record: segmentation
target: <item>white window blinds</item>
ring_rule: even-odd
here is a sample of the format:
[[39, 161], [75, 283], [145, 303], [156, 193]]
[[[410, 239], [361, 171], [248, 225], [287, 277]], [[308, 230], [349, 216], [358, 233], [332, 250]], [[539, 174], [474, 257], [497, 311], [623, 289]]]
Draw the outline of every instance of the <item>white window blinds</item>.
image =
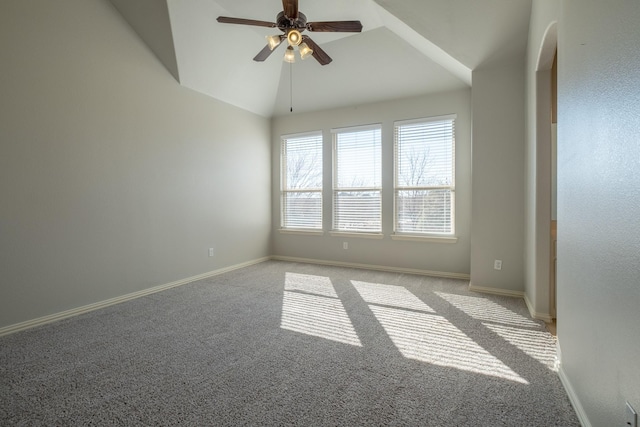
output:
[[395, 189], [395, 229], [396, 233], [421, 234], [454, 234], [455, 152], [455, 115], [435, 118], [396, 122], [394, 128]]
[[281, 198], [282, 208], [281, 227], [288, 229], [322, 229], [322, 186], [323, 182], [322, 136], [321, 132], [282, 137], [282, 148], [281, 159], [282, 187]]
[[358, 232], [381, 232], [381, 128], [379, 124], [371, 126], [333, 130], [334, 136], [334, 202], [333, 229], [337, 231]]

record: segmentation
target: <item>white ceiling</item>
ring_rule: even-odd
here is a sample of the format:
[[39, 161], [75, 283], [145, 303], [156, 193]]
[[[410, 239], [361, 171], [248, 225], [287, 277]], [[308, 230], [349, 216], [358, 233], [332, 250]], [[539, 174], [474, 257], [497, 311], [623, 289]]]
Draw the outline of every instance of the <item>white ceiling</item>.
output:
[[406, 1], [388, 0], [374, 0], [422, 36], [438, 46], [464, 65], [472, 70], [480, 66], [486, 61], [513, 54], [524, 54], [527, 44], [531, 6], [531, 0], [410, 0]]
[[[525, 55], [531, 0], [299, 0], [299, 8], [310, 21], [359, 20], [363, 23], [363, 33], [308, 33], [334, 60], [323, 67], [312, 58], [290, 65], [282, 61], [284, 42], [264, 63], [251, 60], [266, 44], [265, 36], [279, 33], [278, 29], [218, 23], [215, 19], [221, 15], [275, 22], [276, 15], [282, 10], [282, 0], [137, 0], [110, 0], [181, 84], [231, 104], [267, 117], [289, 114], [292, 86], [294, 112], [304, 112], [426, 94], [471, 86], [471, 71], [489, 60], [505, 55]], [[132, 8], [131, 2], [144, 6]]]

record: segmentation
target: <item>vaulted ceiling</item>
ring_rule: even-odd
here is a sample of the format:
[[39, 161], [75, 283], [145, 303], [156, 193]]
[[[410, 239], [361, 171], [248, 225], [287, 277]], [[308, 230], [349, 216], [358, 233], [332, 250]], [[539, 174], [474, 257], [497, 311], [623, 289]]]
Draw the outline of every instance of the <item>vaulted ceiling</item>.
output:
[[266, 44], [265, 36], [280, 33], [278, 29], [217, 23], [216, 18], [221, 15], [275, 22], [276, 16], [282, 9], [282, 0], [110, 0], [180, 84], [228, 103], [267, 117], [289, 114], [291, 105], [295, 112], [305, 112], [427, 94], [471, 86], [472, 71], [486, 62], [508, 55], [524, 55], [532, 0], [299, 0], [299, 8], [310, 21], [359, 20], [363, 23], [363, 33], [308, 33], [333, 59], [332, 63], [322, 66], [312, 58], [289, 65], [282, 60], [285, 48], [281, 45], [264, 63], [251, 60]]

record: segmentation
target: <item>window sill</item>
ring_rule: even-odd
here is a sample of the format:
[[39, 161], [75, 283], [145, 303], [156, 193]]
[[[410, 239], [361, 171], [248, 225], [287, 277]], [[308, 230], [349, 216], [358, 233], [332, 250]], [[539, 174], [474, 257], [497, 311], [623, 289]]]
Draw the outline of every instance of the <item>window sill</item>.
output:
[[437, 236], [431, 235], [425, 236], [419, 235], [397, 234], [392, 234], [391, 236], [392, 240], [409, 241], [414, 241], [436, 243], [446, 243], [448, 244], [457, 243], [458, 239], [456, 236]]
[[384, 239], [384, 235], [381, 233], [375, 233], [357, 232], [335, 231], [330, 231], [330, 236], [335, 236], [355, 238], [376, 239]]
[[282, 228], [278, 230], [281, 234], [303, 235], [321, 236], [324, 235], [324, 231], [320, 230], [316, 230], [294, 229], [284, 229]]

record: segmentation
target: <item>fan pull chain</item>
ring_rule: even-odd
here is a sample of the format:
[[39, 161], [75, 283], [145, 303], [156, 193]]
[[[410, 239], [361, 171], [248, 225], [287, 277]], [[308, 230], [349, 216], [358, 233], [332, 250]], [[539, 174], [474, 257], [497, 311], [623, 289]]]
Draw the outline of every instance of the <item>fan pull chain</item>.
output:
[[292, 107], [293, 101], [293, 80], [292, 67], [292, 63], [289, 63], [290, 69], [290, 112], [293, 112], [293, 105]]

